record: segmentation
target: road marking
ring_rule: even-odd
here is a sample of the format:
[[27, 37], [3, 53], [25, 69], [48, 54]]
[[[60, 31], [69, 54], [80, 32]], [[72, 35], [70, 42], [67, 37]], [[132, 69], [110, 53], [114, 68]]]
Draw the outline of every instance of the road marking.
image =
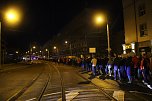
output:
[[151, 96], [152, 94], [142, 92], [136, 91], [130, 91], [128, 92], [134, 93], [138, 93], [142, 94], [149, 95]]
[[[73, 91], [67, 94], [66, 95], [66, 101], [70, 101], [76, 97], [79, 93], [78, 91]], [[62, 98], [61, 98], [56, 101], [62, 101]]]
[[[52, 93], [43, 95], [44, 97], [53, 95], [60, 94], [62, 93], [60, 92], [55, 92], [57, 93]], [[64, 91], [68, 93], [71, 91]]]
[[27, 101], [37, 100], [35, 99], [37, 98], [34, 98], [26, 100]]
[[114, 91], [113, 96], [113, 97], [119, 101], [124, 101], [124, 96], [125, 92], [121, 90], [117, 90], [119, 91]]
[[[77, 90], [72, 90], [71, 92], [69, 91], [65, 91], [70, 93], [66, 94], [66, 101], [70, 101], [76, 97], [79, 93], [79, 92], [90, 91], [100, 91], [97, 89], [81, 89]], [[62, 101], [62, 98], [61, 98], [56, 101]], [[61, 93], [61, 92], [60, 91], [60, 93]]]

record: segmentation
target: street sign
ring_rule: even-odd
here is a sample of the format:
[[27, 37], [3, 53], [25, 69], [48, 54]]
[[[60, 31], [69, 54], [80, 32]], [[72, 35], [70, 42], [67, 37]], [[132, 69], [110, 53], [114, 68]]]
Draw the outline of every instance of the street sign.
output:
[[96, 48], [89, 48], [89, 53], [96, 53]]

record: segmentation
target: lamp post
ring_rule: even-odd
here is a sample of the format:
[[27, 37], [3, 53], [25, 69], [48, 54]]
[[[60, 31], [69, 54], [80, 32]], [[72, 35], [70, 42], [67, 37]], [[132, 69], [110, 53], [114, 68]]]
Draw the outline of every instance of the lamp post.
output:
[[[70, 53], [71, 57], [72, 55], [71, 43], [69, 43]], [[65, 41], [65, 44], [68, 44], [68, 41]]]
[[[110, 51], [111, 51], [110, 45], [110, 41], [109, 28], [108, 21], [106, 17], [106, 22], [107, 34], [107, 38], [108, 50], [107, 48], [108, 52], [108, 58], [111, 59]], [[95, 16], [95, 23], [98, 25], [100, 25], [105, 22], [105, 16], [101, 15], [103, 14], [98, 14], [96, 15]]]
[[[7, 24], [8, 23], [14, 25], [18, 23], [20, 21], [21, 13], [19, 13], [19, 10], [15, 8], [10, 8], [6, 10], [4, 14], [4, 18]], [[1, 54], [2, 50], [2, 46], [1, 48], [2, 44], [1, 41], [2, 43], [1, 33], [2, 35], [2, 24], [0, 20], [0, 70], [2, 67], [2, 55]]]
[[31, 48], [30, 49], [30, 62], [32, 59], [33, 49], [37, 48], [34, 46]]
[[57, 47], [55, 46], [53, 48], [55, 51], [58, 58], [59, 56], [59, 51]]
[[49, 61], [49, 50], [47, 48], [46, 50], [48, 58]]
[[2, 65], [2, 60], [1, 57], [2, 59], [1, 53], [2, 55], [1, 46], [1, 41], [2, 43], [1, 38], [1, 21], [0, 24], [0, 70], [2, 68], [1, 63]]

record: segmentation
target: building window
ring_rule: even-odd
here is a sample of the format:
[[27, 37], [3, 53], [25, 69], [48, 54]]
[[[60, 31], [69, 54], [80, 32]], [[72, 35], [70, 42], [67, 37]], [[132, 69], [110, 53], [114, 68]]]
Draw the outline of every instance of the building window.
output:
[[148, 35], [147, 28], [147, 24], [140, 24], [139, 28], [140, 26], [140, 37], [143, 37]]
[[146, 4], [141, 4], [140, 6], [139, 4], [138, 10], [139, 16], [142, 16], [146, 14], [145, 5]]

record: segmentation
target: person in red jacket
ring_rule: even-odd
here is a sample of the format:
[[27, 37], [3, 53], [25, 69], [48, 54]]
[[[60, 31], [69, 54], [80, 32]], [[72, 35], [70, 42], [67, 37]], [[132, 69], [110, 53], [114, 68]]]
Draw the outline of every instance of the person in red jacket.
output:
[[138, 67], [139, 69], [138, 65], [139, 59], [135, 54], [132, 58], [133, 66], [133, 77], [136, 81], [138, 78]]

